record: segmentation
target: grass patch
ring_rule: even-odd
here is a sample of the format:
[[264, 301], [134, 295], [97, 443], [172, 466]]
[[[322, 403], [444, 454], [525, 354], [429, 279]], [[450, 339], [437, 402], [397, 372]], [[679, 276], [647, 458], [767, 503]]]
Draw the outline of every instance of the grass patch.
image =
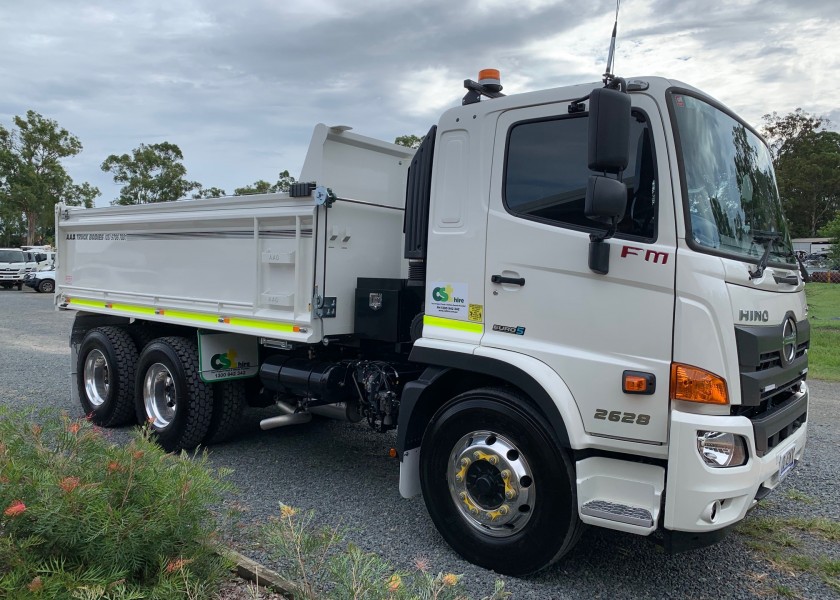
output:
[[[813, 518], [794, 517], [790, 518], [754, 517], [741, 522], [736, 529], [738, 533], [746, 537], [745, 544], [773, 566], [774, 570], [784, 572], [794, 576], [803, 573], [810, 573], [815, 575], [834, 591], [840, 591], [840, 560], [831, 559], [824, 556], [803, 553], [803, 542], [808, 537], [814, 537], [829, 541], [840, 541], [840, 522], [821, 517]], [[785, 597], [798, 597], [795, 591], [785, 585], [777, 585], [772, 588], [778, 595]]]
[[816, 283], [806, 284], [806, 294], [809, 310], [809, 318], [811, 326], [811, 344], [809, 352], [809, 377], [834, 381], [840, 381], [840, 284]]
[[805, 504], [812, 505], [816, 503], [816, 500], [812, 497], [794, 488], [791, 488], [785, 492], [785, 496], [789, 499], [793, 501], [800, 502]]

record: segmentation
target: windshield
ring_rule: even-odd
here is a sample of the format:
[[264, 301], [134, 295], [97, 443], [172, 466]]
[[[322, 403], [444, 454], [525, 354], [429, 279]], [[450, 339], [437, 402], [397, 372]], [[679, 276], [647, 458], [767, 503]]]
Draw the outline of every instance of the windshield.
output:
[[19, 250], [0, 250], [0, 262], [17, 263], [25, 262], [24, 257], [24, 253]]
[[758, 261], [764, 253], [766, 244], [772, 244], [769, 260], [788, 264], [795, 262], [788, 230], [782, 212], [770, 154], [764, 142], [746, 126], [712, 105], [687, 95], [675, 93], [672, 97], [672, 109], [676, 117], [684, 170], [684, 189], [688, 212], [688, 233], [695, 249], [707, 248], [719, 253]]

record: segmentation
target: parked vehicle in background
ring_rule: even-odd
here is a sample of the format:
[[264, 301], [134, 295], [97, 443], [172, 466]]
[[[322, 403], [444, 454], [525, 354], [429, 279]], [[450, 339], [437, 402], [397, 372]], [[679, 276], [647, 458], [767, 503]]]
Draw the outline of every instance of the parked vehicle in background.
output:
[[28, 272], [36, 268], [37, 264], [35, 260], [34, 253], [21, 250], [17, 248], [0, 248], [0, 285], [7, 290], [15, 286], [20, 290], [22, 287], [24, 275]]
[[46, 270], [42, 271], [32, 271], [24, 275], [23, 284], [41, 293], [53, 293], [55, 289], [55, 270]]

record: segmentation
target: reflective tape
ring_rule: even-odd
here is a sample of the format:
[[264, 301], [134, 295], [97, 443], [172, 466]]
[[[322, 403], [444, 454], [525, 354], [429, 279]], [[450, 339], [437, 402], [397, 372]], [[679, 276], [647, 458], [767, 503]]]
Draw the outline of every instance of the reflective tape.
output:
[[65, 301], [69, 307], [96, 309], [103, 311], [114, 311], [131, 314], [155, 316], [199, 323], [218, 325], [228, 325], [236, 327], [294, 333], [299, 332], [299, 326], [287, 323], [228, 316], [215, 315], [162, 308], [158, 308], [75, 298], [69, 298]]
[[478, 334], [483, 334], [483, 324], [443, 318], [425, 315], [423, 321], [425, 326], [426, 325], [471, 333]]

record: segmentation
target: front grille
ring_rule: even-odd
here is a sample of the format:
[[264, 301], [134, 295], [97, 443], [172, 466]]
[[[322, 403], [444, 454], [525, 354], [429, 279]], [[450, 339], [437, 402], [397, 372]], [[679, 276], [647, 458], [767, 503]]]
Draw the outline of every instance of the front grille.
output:
[[[755, 371], [764, 371], [776, 367], [782, 366], [781, 350], [773, 350], [775, 351], [766, 352], [761, 354], [759, 360], [759, 364]], [[795, 356], [797, 358], [803, 357], [809, 346], [809, 341], [806, 341], [798, 344]]]
[[807, 421], [807, 396], [797, 394], [798, 387], [793, 391], [789, 391], [783, 399], [767, 399], [757, 406], [732, 406], [731, 415], [748, 417], [751, 421], [753, 426], [757, 455], [762, 457], [789, 437]]
[[796, 322], [796, 346], [791, 360], [787, 362], [783, 354], [784, 325], [770, 326], [739, 326], [735, 328], [740, 368], [741, 404], [731, 407], [731, 414], [748, 418], [752, 421], [757, 453], [762, 456], [777, 446], [798, 429], [807, 419], [807, 396], [799, 393], [807, 376], [808, 352], [810, 341], [810, 329], [808, 320]]

